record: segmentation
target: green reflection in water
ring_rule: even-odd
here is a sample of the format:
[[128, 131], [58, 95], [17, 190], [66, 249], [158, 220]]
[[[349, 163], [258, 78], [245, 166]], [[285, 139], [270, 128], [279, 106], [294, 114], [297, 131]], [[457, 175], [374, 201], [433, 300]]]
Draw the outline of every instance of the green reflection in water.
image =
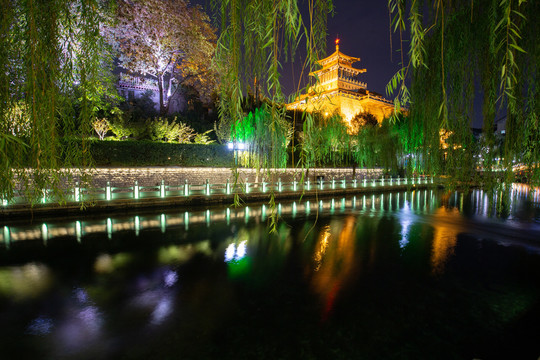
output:
[[239, 260], [234, 260], [229, 262], [227, 267], [228, 269], [228, 274], [230, 279], [237, 279], [246, 277], [251, 272], [252, 262], [251, 258], [247, 256]]

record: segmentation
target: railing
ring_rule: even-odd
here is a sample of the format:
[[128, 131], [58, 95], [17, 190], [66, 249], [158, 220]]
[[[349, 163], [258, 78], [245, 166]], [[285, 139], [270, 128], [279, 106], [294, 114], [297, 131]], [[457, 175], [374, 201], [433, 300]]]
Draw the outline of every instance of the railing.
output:
[[406, 191], [387, 194], [355, 195], [349, 197], [320, 199], [316, 201], [310, 200], [295, 201], [284, 203], [277, 203], [274, 209], [265, 204], [253, 206], [219, 208], [200, 210], [182, 209], [182, 211], [175, 211], [115, 218], [92, 219], [88, 220], [80, 219], [62, 223], [36, 222], [21, 227], [17, 226], [0, 225], [0, 246], [9, 249], [12, 244], [19, 241], [42, 240], [44, 245], [51, 239], [68, 236], [75, 237], [79, 243], [84, 236], [92, 234], [107, 234], [108, 239], [112, 239], [115, 233], [133, 231], [137, 237], [141, 230], [160, 229], [163, 234], [171, 229], [182, 227], [187, 231], [193, 226], [204, 224], [208, 227], [217, 222], [224, 222], [229, 225], [233, 222], [242, 222], [246, 224], [254, 220], [259, 219], [264, 222], [272, 215], [272, 210], [279, 216], [304, 217], [315, 216], [320, 213], [341, 214], [351, 210], [383, 214], [387, 211], [398, 210], [406, 200], [410, 210], [431, 209], [439, 206], [433, 200], [433, 190], [426, 190], [420, 191]]
[[382, 96], [374, 95], [370, 93], [368, 94], [368, 98], [370, 98], [378, 100], [384, 102], [388, 104], [394, 104], [394, 102], [383, 97]]
[[[406, 178], [391, 178], [335, 179], [325, 180], [321, 177], [314, 181], [308, 180], [301, 182], [294, 180], [290, 182], [283, 182], [280, 178], [275, 182], [253, 182], [245, 181], [234, 184], [228, 181], [224, 184], [212, 184], [207, 180], [202, 184], [190, 184], [187, 179], [184, 184], [167, 185], [163, 179], [159, 185], [149, 186], [140, 186], [136, 180], [131, 187], [114, 187], [109, 181], [104, 188], [81, 188], [77, 182], [72, 189], [67, 190], [66, 201], [71, 202], [77, 202], [93, 200], [109, 201], [127, 199], [137, 200], [139, 199], [183, 197], [196, 196], [207, 196], [239, 194], [261, 194], [273, 192], [277, 193], [292, 192], [322, 192], [327, 191], [376, 188], [387, 186], [397, 186], [404, 185], [408, 186], [434, 183], [433, 177], [425, 176]], [[14, 205], [26, 204], [26, 199], [21, 196], [16, 196], [8, 202], [4, 198], [1, 203], [4, 208]], [[40, 202], [43, 204], [56, 202], [52, 191], [45, 190]]]
[[340, 78], [339, 76], [339, 81], [355, 85], [357, 85], [365, 89], [366, 87], [367, 89], [367, 84], [366, 82], [362, 82], [351, 77], [341, 76]]

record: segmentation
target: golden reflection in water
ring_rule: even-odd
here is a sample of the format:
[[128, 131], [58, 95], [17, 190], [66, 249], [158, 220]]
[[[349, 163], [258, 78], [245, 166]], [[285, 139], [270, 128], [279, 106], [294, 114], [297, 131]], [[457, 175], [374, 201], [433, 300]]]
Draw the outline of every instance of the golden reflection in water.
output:
[[321, 232], [317, 246], [317, 250], [316, 250], [314, 258], [316, 266], [315, 267], [315, 271], [319, 270], [321, 266], [323, 257], [325, 253], [328, 246], [328, 243], [331, 236], [330, 231], [330, 226], [326, 225]]
[[344, 221], [341, 229], [337, 229], [338, 224], [333, 224], [324, 228], [319, 237], [314, 256], [314, 270], [312, 274], [312, 286], [315, 292], [320, 296], [324, 306], [322, 317], [324, 321], [328, 316], [343, 284], [350, 276], [355, 265], [355, 216], [348, 216]]
[[444, 273], [446, 263], [453, 254], [457, 240], [457, 236], [463, 229], [461, 223], [461, 216], [457, 208], [447, 209], [441, 207], [435, 211], [432, 225], [434, 229], [431, 258], [432, 274], [440, 274]]

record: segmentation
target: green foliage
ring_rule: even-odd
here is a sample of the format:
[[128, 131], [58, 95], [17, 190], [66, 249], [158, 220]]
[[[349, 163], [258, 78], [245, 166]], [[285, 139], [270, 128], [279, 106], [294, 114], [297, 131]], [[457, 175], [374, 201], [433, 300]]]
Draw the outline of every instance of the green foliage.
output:
[[[433, 174], [446, 173], [459, 180], [467, 181], [477, 178], [484, 182], [494, 178], [492, 172], [496, 163], [495, 158], [501, 156], [501, 144], [493, 133], [495, 118], [506, 117], [506, 133], [503, 154], [506, 179], [511, 182], [514, 162], [523, 163], [534, 173], [533, 182], [540, 183], [540, 178], [537, 165], [540, 160], [540, 143], [538, 139], [538, 101], [540, 52], [537, 42], [540, 27], [535, 19], [540, 10], [540, 3], [536, 1], [508, 0], [461, 0], [455, 1], [435, 0], [431, 1], [434, 11], [426, 12], [422, 2], [415, 0], [407, 7], [405, 0], [389, 0], [389, 6], [393, 16], [393, 29], [401, 33], [407, 30], [406, 19], [408, 10], [410, 47], [408, 64], [402, 56], [402, 67], [387, 85], [387, 92], [394, 93], [396, 108], [410, 106], [410, 118], [421, 127], [424, 139], [420, 147], [421, 168]], [[471, 130], [474, 113], [473, 105], [478, 94], [482, 94], [482, 106], [484, 133], [481, 143], [474, 141]], [[475, 170], [479, 154], [483, 157], [484, 178], [479, 179]], [[447, 149], [440, 146], [439, 132], [450, 133]], [[408, 78], [412, 80], [409, 88], [407, 84]], [[404, 49], [401, 43], [401, 55]], [[482, 89], [475, 89], [478, 84]]]
[[109, 122], [110, 128], [117, 140], [122, 140], [126, 139], [134, 134], [133, 126], [126, 121], [124, 116], [120, 116], [115, 118]]
[[212, 143], [207, 135], [209, 131], [199, 135], [189, 126], [177, 120], [177, 117], [170, 119], [160, 117], [147, 119], [144, 121], [127, 121], [125, 116], [118, 116], [110, 122], [111, 131], [115, 134], [116, 140], [126, 140], [131, 137], [141, 140], [148, 139], [154, 141], [159, 141], [185, 143], [190, 143], [197, 135], [199, 141], [206, 143]]
[[349, 127], [350, 127], [349, 132], [353, 134], [357, 134], [359, 130], [363, 127], [368, 126], [372, 127], [378, 125], [378, 121], [376, 117], [372, 113], [368, 112], [362, 112], [357, 114], [350, 120]]
[[234, 163], [233, 152], [227, 149], [225, 145], [210, 144], [212, 145], [190, 144], [164, 143], [145, 141], [95, 141], [91, 143], [91, 152], [97, 166], [202, 166], [225, 167], [232, 167]]
[[[270, 153], [262, 152], [256, 153], [256, 147], [250, 152], [256, 156], [250, 158], [252, 165], [258, 168], [264, 167], [269, 169], [283, 166], [284, 158], [281, 152], [284, 136], [282, 123], [285, 119], [285, 109], [278, 105], [285, 102], [280, 83], [281, 60], [288, 57], [292, 59], [301, 39], [306, 39], [307, 67], [313, 67], [319, 54], [324, 53], [326, 33], [326, 17], [333, 9], [331, 0], [309, 0], [309, 24], [303, 23], [297, 1], [285, 0], [213, 0], [212, 4], [219, 18], [221, 35], [217, 45], [215, 63], [221, 76], [219, 112], [220, 124], [216, 125], [216, 134], [221, 142], [234, 138], [235, 129], [229, 134], [229, 129], [238, 127], [238, 122], [245, 117], [242, 106], [243, 100], [251, 87], [256, 95], [254, 107], [261, 108], [261, 98], [267, 97], [269, 105], [268, 115], [258, 119], [268, 124], [268, 133], [258, 135], [257, 147], [268, 150], [268, 140], [274, 145], [270, 149]], [[274, 203], [270, 202], [270, 220], [275, 225], [277, 214]]]
[[4, 110], [5, 112], [3, 118], [6, 121], [0, 124], [0, 131], [5, 134], [10, 134], [17, 137], [22, 138], [27, 138], [31, 135], [31, 130], [30, 115], [28, 111], [28, 107], [24, 101], [20, 100], [12, 104]]
[[302, 152], [302, 156], [307, 167], [323, 165], [328, 165], [335, 166], [343, 163], [350, 153], [351, 139], [347, 132], [347, 127], [339, 115], [333, 115], [327, 118], [318, 113], [311, 113], [306, 115], [306, 120], [303, 127]]
[[[110, 53], [100, 34], [100, 25], [108, 21], [106, 3], [96, 0], [38, 0], [34, 1], [12, 0], [1, 0], [0, 27], [0, 105], [0, 124], [9, 124], [13, 119], [13, 107], [15, 103], [21, 109], [19, 120], [26, 119], [30, 125], [27, 134], [22, 137], [15, 137], [11, 126], [2, 128], [0, 135], [0, 198], [11, 198], [14, 188], [20, 188], [33, 203], [43, 196], [42, 188], [54, 188], [54, 197], [63, 198], [61, 178], [64, 174], [60, 167], [60, 159], [66, 159], [62, 165], [82, 168], [92, 165], [86, 137], [91, 133], [91, 122], [97, 114], [109, 105], [108, 101], [112, 92], [110, 69]], [[83, 141], [76, 144], [72, 142], [61, 144], [61, 137], [77, 135], [83, 136]]]
[[145, 123], [147, 128], [147, 132], [150, 139], [154, 141], [160, 140], [168, 142], [173, 142], [177, 140], [181, 143], [186, 143], [190, 140], [193, 135], [193, 130], [188, 126], [182, 123], [178, 123], [176, 117], [171, 121], [163, 118], [147, 119]]
[[286, 148], [292, 136], [292, 129], [290, 125], [283, 116], [279, 115], [272, 116], [272, 108], [264, 106], [250, 113], [240, 121], [235, 122], [232, 131], [232, 138], [234, 142], [244, 143], [247, 150], [243, 152], [243, 165], [256, 167], [256, 169], [274, 167], [285, 167], [287, 158]]
[[190, 143], [194, 136], [196, 135], [192, 128], [187, 125], [183, 123], [178, 123], [178, 128], [176, 132], [176, 138], [179, 143]]
[[203, 133], [199, 133], [195, 135], [194, 139], [193, 139], [195, 144], [201, 144], [206, 145], [214, 143], [215, 141], [209, 138], [208, 134], [212, 132], [214, 130], [209, 130]]

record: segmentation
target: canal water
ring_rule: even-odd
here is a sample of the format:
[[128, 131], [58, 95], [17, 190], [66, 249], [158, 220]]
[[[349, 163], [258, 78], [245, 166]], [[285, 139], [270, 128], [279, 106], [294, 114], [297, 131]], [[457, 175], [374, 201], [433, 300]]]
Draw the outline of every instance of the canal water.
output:
[[[524, 186], [516, 185], [505, 193], [488, 194], [478, 190], [465, 193], [431, 190], [372, 194], [353, 197], [282, 203], [272, 209], [265, 205], [251, 205], [246, 208], [219, 208], [131, 214], [89, 219], [68, 219], [3, 226], [0, 241], [0, 359], [539, 359], [540, 347], [540, 196]], [[269, 233], [272, 210], [281, 215], [274, 232]]]

